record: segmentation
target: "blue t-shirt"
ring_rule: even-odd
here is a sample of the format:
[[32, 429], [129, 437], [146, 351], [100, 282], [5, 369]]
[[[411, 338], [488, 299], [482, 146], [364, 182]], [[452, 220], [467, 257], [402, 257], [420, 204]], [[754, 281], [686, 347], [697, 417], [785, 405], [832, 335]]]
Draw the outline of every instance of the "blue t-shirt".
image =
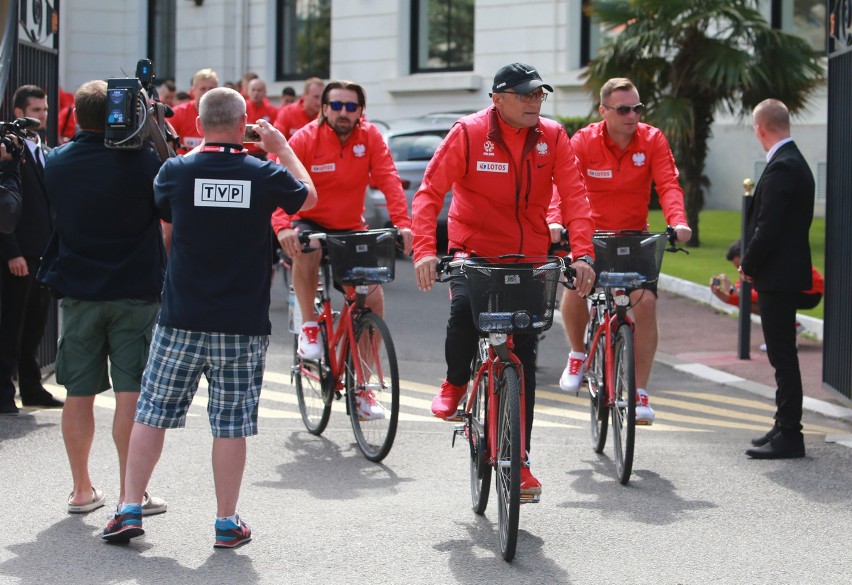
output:
[[290, 215], [300, 209], [308, 194], [308, 188], [278, 163], [260, 160], [241, 152], [242, 146], [208, 144], [210, 148], [222, 147], [222, 152], [201, 152], [168, 160], [161, 169], [154, 183], [155, 199], [163, 218], [173, 224], [173, 234], [158, 324], [186, 330], [249, 335], [267, 335], [271, 333], [269, 314], [271, 277], [270, 252], [272, 241], [270, 215], [279, 206]]

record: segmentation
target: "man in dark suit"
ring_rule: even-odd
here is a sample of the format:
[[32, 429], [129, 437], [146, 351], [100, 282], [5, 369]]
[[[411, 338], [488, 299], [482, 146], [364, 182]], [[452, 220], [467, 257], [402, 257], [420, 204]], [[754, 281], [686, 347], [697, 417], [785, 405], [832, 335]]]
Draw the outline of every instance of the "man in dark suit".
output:
[[[44, 185], [44, 155], [40, 143], [27, 140], [24, 145], [20, 168], [22, 204], [21, 216], [13, 233], [0, 236], [0, 353], [0, 411], [4, 414], [17, 414], [18, 410], [14, 401], [15, 391], [13, 376], [17, 369], [18, 388], [23, 406], [60, 407], [64, 404], [55, 398], [42, 386], [37, 351], [44, 333], [50, 302], [49, 294], [35, 279], [41, 256], [47, 246], [53, 228], [52, 213]], [[39, 118], [43, 129], [47, 119], [47, 97], [42, 89], [33, 85], [24, 85], [17, 89], [13, 97], [14, 116]]]
[[766, 435], [752, 440], [753, 448], [746, 451], [747, 456], [757, 459], [799, 458], [805, 456], [801, 422], [803, 393], [796, 343], [796, 311], [799, 292], [812, 287], [812, 262], [808, 236], [814, 210], [815, 182], [809, 166], [791, 138], [789, 111], [783, 103], [769, 98], [757, 105], [753, 112], [753, 123], [756, 136], [767, 153], [767, 165], [756, 187], [752, 204], [747, 214], [746, 247], [739, 270], [742, 278], [753, 283], [757, 291], [763, 331], [769, 360], [774, 369], [777, 386], [775, 424]]

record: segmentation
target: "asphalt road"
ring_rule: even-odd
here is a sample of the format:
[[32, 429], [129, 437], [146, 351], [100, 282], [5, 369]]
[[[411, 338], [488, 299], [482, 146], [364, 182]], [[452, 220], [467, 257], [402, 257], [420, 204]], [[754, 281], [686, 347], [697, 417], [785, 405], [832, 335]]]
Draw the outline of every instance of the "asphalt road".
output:
[[239, 509], [254, 530], [255, 541], [235, 552], [212, 549], [214, 500], [210, 463], [211, 439], [201, 389], [185, 430], [170, 431], [149, 490], [169, 501], [169, 512], [145, 520], [146, 535], [126, 546], [108, 545], [97, 538], [117, 493], [117, 464], [109, 433], [114, 403], [110, 392], [96, 401], [97, 434], [90, 464], [95, 483], [107, 492], [108, 507], [84, 516], [69, 516], [64, 508], [71, 481], [61, 438], [59, 411], [32, 411], [23, 416], [0, 418], [0, 503], [4, 512], [0, 530], [0, 584], [58, 584], [343, 583], [607, 583], [852, 583], [849, 544], [852, 540], [852, 449], [825, 442], [825, 433], [852, 433], [848, 424], [809, 413], [805, 416], [807, 458], [793, 461], [752, 461], [743, 455], [750, 439], [771, 426], [772, 402], [734, 388], [707, 382], [658, 364], [653, 373], [651, 397], [659, 422], [638, 432], [634, 473], [629, 486], [620, 486], [615, 477], [611, 446], [598, 456], [590, 448], [586, 399], [561, 393], [556, 385], [566, 348], [560, 330], [551, 330], [541, 345], [538, 400], [532, 448], [533, 470], [545, 486], [541, 504], [522, 506], [517, 556], [511, 565], [500, 559], [494, 492], [484, 517], [474, 515], [470, 508], [467, 456], [465, 445], [450, 446], [452, 425], [432, 418], [427, 407], [443, 375], [443, 338], [448, 304], [445, 286], [423, 295], [414, 286], [410, 262], [397, 264], [397, 281], [387, 287], [387, 320], [394, 335], [403, 381], [402, 416], [395, 446], [381, 466], [367, 462], [354, 444], [351, 428], [339, 403], [322, 438], [304, 431], [289, 378], [291, 339], [286, 333], [286, 297], [278, 280], [273, 290], [272, 316], [275, 333], [270, 346], [258, 437], [249, 440], [249, 457]]

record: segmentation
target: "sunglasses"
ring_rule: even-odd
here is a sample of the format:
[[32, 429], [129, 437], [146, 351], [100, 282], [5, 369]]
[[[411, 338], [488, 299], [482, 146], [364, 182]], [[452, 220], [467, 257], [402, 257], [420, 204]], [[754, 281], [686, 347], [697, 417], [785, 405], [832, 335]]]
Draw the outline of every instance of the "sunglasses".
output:
[[355, 113], [360, 106], [360, 104], [353, 102], [332, 101], [328, 103], [330, 108], [334, 111], [341, 111], [345, 107], [346, 111], [350, 113]]
[[534, 101], [543, 102], [547, 100], [548, 93], [542, 92], [533, 92], [525, 94], [520, 94], [516, 92], [506, 91], [501, 93], [515, 95], [517, 99], [523, 103], [530, 103]]
[[639, 103], [632, 106], [624, 105], [615, 106], [615, 107], [604, 104], [602, 104], [604, 108], [615, 110], [619, 116], [623, 116], [627, 115], [631, 111], [637, 114], [641, 114], [645, 108], [645, 104]]

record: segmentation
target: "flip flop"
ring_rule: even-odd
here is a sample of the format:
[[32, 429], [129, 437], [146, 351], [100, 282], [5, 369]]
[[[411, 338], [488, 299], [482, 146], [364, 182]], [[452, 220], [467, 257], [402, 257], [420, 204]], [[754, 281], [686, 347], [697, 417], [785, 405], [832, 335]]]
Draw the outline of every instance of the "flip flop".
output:
[[105, 505], [105, 494], [94, 486], [92, 489], [92, 499], [88, 502], [84, 504], [71, 504], [70, 501], [73, 496], [73, 492], [69, 494], [68, 513], [74, 514], [89, 513]]

